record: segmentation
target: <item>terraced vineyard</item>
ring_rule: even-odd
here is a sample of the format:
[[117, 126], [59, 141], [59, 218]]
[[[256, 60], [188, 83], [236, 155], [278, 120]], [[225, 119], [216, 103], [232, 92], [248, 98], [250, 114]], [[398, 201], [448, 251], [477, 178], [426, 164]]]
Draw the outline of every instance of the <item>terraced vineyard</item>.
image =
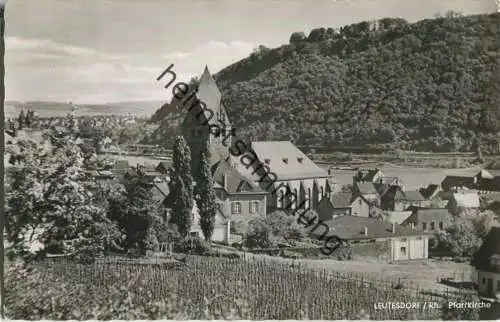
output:
[[[357, 276], [342, 274], [332, 274], [326, 271], [313, 271], [296, 265], [222, 258], [189, 257], [184, 266], [172, 268], [159, 265], [129, 265], [121, 263], [76, 264], [64, 261], [40, 262], [23, 274], [8, 272], [6, 283], [6, 315], [13, 319], [154, 319], [176, 319], [180, 318], [199, 319], [326, 319], [330, 320], [345, 319], [439, 319], [442, 313], [439, 309], [428, 310], [418, 309], [389, 310], [375, 309], [374, 304], [378, 302], [396, 302], [417, 303], [430, 302], [445, 303], [440, 294], [431, 294], [392, 283], [383, 284]], [[459, 300], [462, 295], [450, 295]]]

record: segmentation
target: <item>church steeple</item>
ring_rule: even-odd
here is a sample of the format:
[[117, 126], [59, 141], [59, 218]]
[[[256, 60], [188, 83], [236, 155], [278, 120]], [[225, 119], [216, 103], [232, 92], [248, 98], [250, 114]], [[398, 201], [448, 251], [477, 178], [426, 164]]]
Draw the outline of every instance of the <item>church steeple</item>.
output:
[[215, 100], [214, 102], [217, 106], [220, 101], [221, 94], [217, 85], [214, 79], [209, 70], [207, 64], [201, 76], [199, 81], [199, 85], [198, 89], [202, 96], [207, 96], [207, 100]]

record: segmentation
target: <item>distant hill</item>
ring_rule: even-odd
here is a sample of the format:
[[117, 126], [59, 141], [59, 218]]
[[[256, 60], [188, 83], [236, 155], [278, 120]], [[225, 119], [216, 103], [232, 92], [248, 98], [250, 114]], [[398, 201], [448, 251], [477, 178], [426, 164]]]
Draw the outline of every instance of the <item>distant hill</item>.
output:
[[[131, 101], [127, 102], [115, 102], [103, 104], [75, 104], [79, 107], [75, 115], [95, 115], [110, 114], [121, 115], [134, 114], [140, 116], [150, 116], [160, 107], [164, 104], [164, 102], [158, 101]], [[22, 109], [35, 111], [40, 117], [47, 117], [64, 116], [71, 112], [72, 110], [71, 104], [63, 102], [33, 101], [24, 102], [12, 101], [5, 101], [5, 114], [7, 118], [16, 117]]]
[[[337, 29], [327, 28], [315, 29], [307, 36], [300, 32], [292, 33], [288, 44], [272, 49], [262, 46], [248, 57], [224, 69], [215, 76], [223, 95], [223, 99], [239, 135], [256, 140], [293, 140], [297, 145], [320, 146], [373, 146], [425, 151], [475, 151], [480, 144], [484, 153], [494, 153], [500, 146], [500, 13], [462, 17], [452, 14], [442, 18], [424, 20], [411, 24], [402, 19], [382, 19], [376, 22], [361, 22]], [[167, 123], [170, 127], [175, 123], [172, 119]], [[158, 141], [166, 142], [159, 134]], [[166, 114], [159, 111], [156, 116]]]

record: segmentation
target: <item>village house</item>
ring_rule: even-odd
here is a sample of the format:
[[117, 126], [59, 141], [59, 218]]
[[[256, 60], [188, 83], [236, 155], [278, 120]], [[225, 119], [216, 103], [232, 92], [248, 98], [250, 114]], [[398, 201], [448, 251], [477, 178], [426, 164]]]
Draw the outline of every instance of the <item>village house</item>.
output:
[[353, 193], [357, 196], [361, 196], [371, 204], [378, 206], [380, 206], [381, 202], [379, 191], [377, 188], [377, 185], [371, 182], [357, 182], [353, 187]]
[[424, 204], [425, 200], [419, 191], [405, 191], [399, 186], [391, 186], [384, 194], [381, 198], [381, 205], [382, 209], [386, 210], [395, 211], [403, 211], [412, 206], [421, 206]]
[[[406, 227], [393, 223], [372, 218], [349, 216], [342, 216], [324, 222], [330, 229], [328, 236], [335, 236], [342, 241], [348, 242], [352, 245], [354, 254], [358, 249], [362, 252], [371, 253], [376, 249], [376, 256], [391, 262], [395, 261], [424, 259], [428, 258], [428, 245], [429, 233], [416, 230], [411, 227]], [[317, 234], [321, 235], [325, 232], [318, 230]]]
[[484, 169], [476, 173], [464, 174], [460, 176], [448, 176], [443, 180], [441, 184], [443, 191], [450, 192], [461, 189], [477, 190], [481, 194], [491, 192], [500, 192], [500, 171], [494, 170], [484, 170]]
[[458, 213], [463, 210], [475, 210], [480, 208], [480, 201], [479, 194], [475, 191], [470, 191], [463, 190], [452, 193], [451, 199], [448, 201], [447, 208], [453, 213]]
[[155, 166], [155, 171], [156, 171], [165, 175], [168, 175], [171, 167], [170, 168], [170, 164], [164, 161], [160, 161], [156, 167]]
[[221, 210], [225, 217], [233, 220], [239, 217], [251, 217], [255, 215], [266, 216], [267, 210], [266, 201], [267, 191], [261, 189], [261, 187], [242, 175], [230, 165], [227, 159], [218, 162], [213, 168], [213, 175], [215, 192], [220, 201]]
[[333, 195], [329, 198], [323, 198], [320, 202], [317, 208], [317, 212], [320, 220], [325, 221], [341, 216], [348, 215], [365, 217], [369, 217], [370, 205], [368, 201], [363, 198], [363, 196], [357, 196], [350, 193], [338, 193]]
[[480, 248], [473, 258], [471, 265], [475, 268], [477, 289], [480, 295], [487, 298], [500, 299], [500, 227], [492, 227]]
[[412, 214], [405, 220], [400, 224], [404, 226], [409, 226], [414, 225], [415, 229], [423, 231], [428, 231], [433, 232], [446, 229], [447, 225], [449, 225], [451, 221], [451, 214], [448, 209], [436, 208], [426, 208], [416, 207], [412, 209]]

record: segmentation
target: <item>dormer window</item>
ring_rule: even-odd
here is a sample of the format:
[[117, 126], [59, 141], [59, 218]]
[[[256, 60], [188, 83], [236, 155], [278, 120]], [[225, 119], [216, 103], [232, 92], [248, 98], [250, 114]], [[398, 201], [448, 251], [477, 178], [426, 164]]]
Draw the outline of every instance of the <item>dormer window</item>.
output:
[[288, 158], [283, 158], [283, 162], [286, 164], [288, 164]]
[[303, 163], [303, 159], [304, 158], [301, 157], [297, 158], [297, 159], [299, 163]]
[[267, 159], [264, 160], [266, 164], [270, 164], [270, 162], [271, 160], [267, 158]]

